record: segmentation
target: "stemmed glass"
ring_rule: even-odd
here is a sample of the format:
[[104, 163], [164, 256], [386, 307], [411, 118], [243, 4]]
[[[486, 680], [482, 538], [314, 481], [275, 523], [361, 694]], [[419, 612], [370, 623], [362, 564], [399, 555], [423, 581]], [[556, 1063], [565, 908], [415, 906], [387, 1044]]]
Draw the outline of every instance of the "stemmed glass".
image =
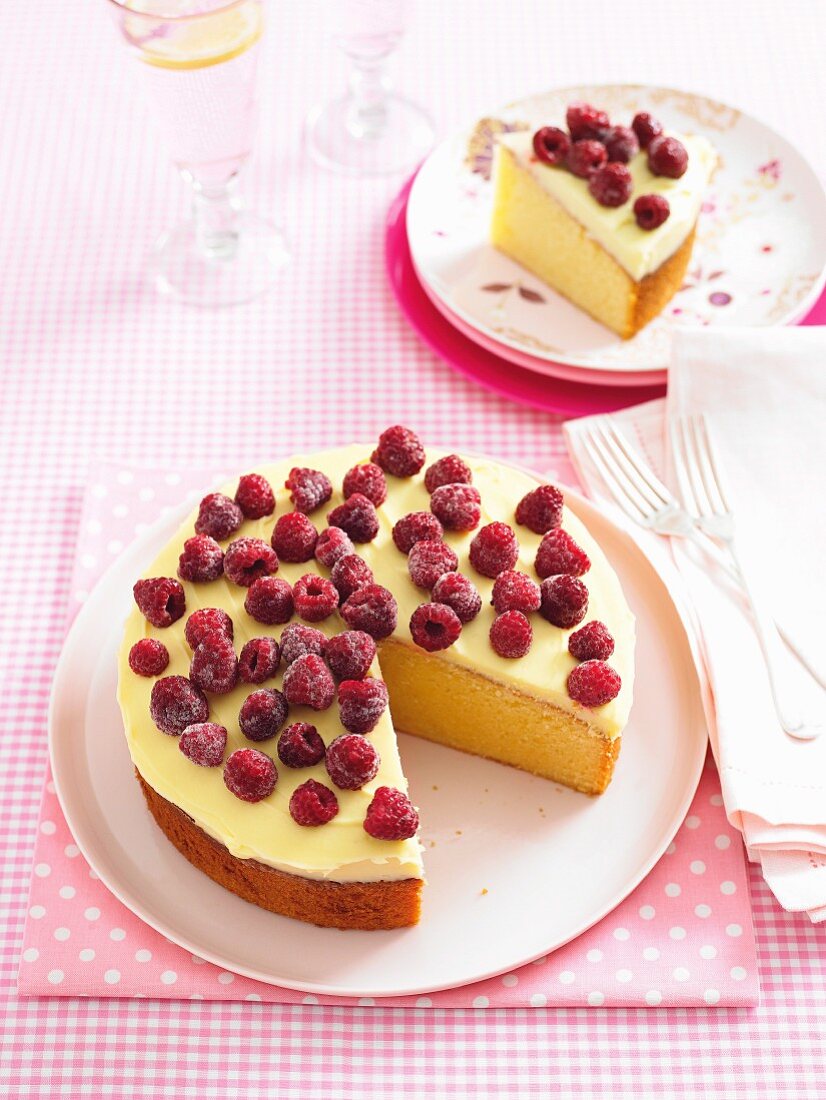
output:
[[430, 117], [422, 108], [390, 90], [386, 70], [386, 61], [398, 45], [404, 33], [407, 0], [334, 0], [327, 11], [333, 39], [350, 61], [348, 91], [343, 96], [313, 110], [308, 119], [307, 137], [309, 152], [324, 167], [355, 175], [380, 175], [415, 167], [433, 145], [434, 129]]
[[262, 0], [107, 0], [120, 31], [140, 65], [145, 92], [178, 170], [193, 189], [192, 217], [164, 234], [155, 247], [155, 274], [159, 288], [190, 304], [209, 306], [231, 305], [252, 299], [266, 290], [289, 256], [282, 234], [274, 224], [244, 209], [236, 190], [237, 176], [251, 153], [256, 113], [255, 87], [264, 17]]

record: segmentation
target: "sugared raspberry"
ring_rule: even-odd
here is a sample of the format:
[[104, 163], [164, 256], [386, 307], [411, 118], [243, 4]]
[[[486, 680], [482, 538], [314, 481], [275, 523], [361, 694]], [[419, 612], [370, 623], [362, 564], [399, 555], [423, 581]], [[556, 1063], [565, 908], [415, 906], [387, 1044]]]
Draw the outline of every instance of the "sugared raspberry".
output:
[[515, 516], [517, 524], [525, 526], [535, 533], [542, 534], [560, 525], [563, 512], [563, 495], [554, 485], [542, 485], [526, 494], [517, 505]]
[[131, 647], [128, 657], [129, 666], [135, 674], [147, 677], [159, 676], [169, 664], [169, 654], [165, 645], [157, 639], [149, 638], [142, 638]]
[[355, 494], [360, 494], [366, 497], [378, 508], [387, 498], [387, 485], [384, 472], [376, 463], [368, 462], [354, 466], [348, 471], [344, 478], [342, 487], [343, 495], [346, 499]]
[[284, 728], [279, 737], [277, 745], [277, 753], [282, 763], [291, 768], [296, 769], [314, 766], [324, 758], [326, 752], [324, 742], [314, 725], [303, 722], [296, 722]]
[[363, 827], [368, 834], [377, 839], [392, 841], [398, 841], [413, 837], [418, 829], [419, 823], [418, 813], [408, 797], [398, 789], [387, 787], [379, 787], [376, 791], [367, 811]]
[[563, 165], [570, 147], [571, 140], [568, 134], [563, 130], [554, 126], [545, 126], [536, 131], [533, 137], [532, 144], [534, 153], [540, 162], [550, 165]]
[[241, 731], [248, 739], [259, 742], [272, 738], [280, 730], [287, 718], [288, 706], [284, 694], [276, 689], [260, 689], [250, 694], [241, 706], [238, 719]]
[[680, 178], [686, 171], [688, 163], [688, 153], [684, 146], [678, 139], [664, 135], [659, 135], [651, 141], [648, 147], [648, 166], [651, 172], [656, 175], [676, 179]]
[[509, 525], [500, 521], [495, 521], [482, 528], [471, 542], [469, 552], [470, 562], [477, 571], [484, 576], [494, 578], [504, 571], [512, 569], [518, 560], [519, 548], [515, 533]]
[[632, 128], [638, 140], [640, 147], [644, 149], [647, 148], [651, 141], [663, 132], [663, 128], [660, 122], [647, 112], [640, 112], [635, 115], [632, 121]]
[[604, 146], [598, 141], [585, 139], [573, 143], [566, 158], [566, 167], [577, 177], [587, 179], [604, 166], [607, 162], [607, 152]]
[[279, 562], [276, 553], [260, 538], [242, 537], [231, 542], [227, 548], [224, 558], [224, 571], [227, 578], [237, 585], [249, 587], [259, 578], [274, 573], [278, 570]]
[[427, 468], [425, 472], [425, 486], [428, 492], [432, 494], [436, 489], [444, 485], [461, 483], [470, 484], [472, 480], [472, 473], [469, 467], [458, 454], [449, 454], [439, 459]]
[[268, 576], [259, 578], [250, 586], [245, 599], [244, 606], [248, 614], [258, 622], [267, 625], [274, 625], [288, 622], [294, 613], [294, 594], [288, 582], [280, 578]]
[[377, 640], [387, 637], [395, 630], [397, 622], [398, 606], [394, 596], [389, 590], [380, 585], [372, 584], [359, 589], [347, 598], [340, 610], [342, 618], [349, 628], [356, 630], [363, 630]]
[[412, 512], [398, 520], [393, 528], [392, 535], [394, 543], [401, 552], [407, 554], [418, 541], [442, 539], [444, 531], [442, 525], [432, 512]]
[[205, 636], [194, 651], [190, 666], [190, 679], [197, 687], [214, 694], [226, 694], [234, 688], [238, 679], [238, 663], [232, 641], [222, 631]]
[[203, 692], [186, 677], [176, 675], [162, 678], [153, 685], [150, 698], [150, 714], [155, 725], [162, 731], [171, 735], [178, 735], [189, 725], [206, 721], [209, 715], [209, 705]]
[[416, 543], [411, 550], [408, 559], [408, 570], [412, 581], [417, 587], [430, 590], [441, 576], [458, 569], [458, 559], [456, 553], [445, 542], [425, 540]]
[[374, 639], [368, 634], [362, 631], [345, 631], [329, 639], [326, 647], [325, 658], [331, 670], [339, 680], [363, 680], [369, 671], [376, 654], [376, 645]]
[[555, 528], [544, 536], [536, 554], [535, 569], [541, 579], [558, 574], [569, 574], [573, 576], [582, 576], [590, 570], [591, 563], [587, 554], [563, 528]]
[[232, 621], [228, 614], [220, 608], [202, 608], [193, 612], [188, 618], [185, 625], [185, 640], [193, 651], [206, 635], [217, 632], [223, 632], [231, 641], [234, 636], [234, 629]]
[[613, 654], [615, 644], [614, 640], [604, 623], [595, 620], [588, 623], [570, 635], [568, 645], [569, 652], [579, 661], [598, 660], [605, 661]]
[[449, 572], [440, 577], [436, 582], [431, 591], [431, 598], [433, 602], [445, 604], [452, 609], [463, 624], [470, 622], [478, 615], [482, 605], [481, 595], [471, 580], [458, 572]]
[[336, 786], [345, 790], [358, 790], [375, 777], [380, 765], [380, 756], [371, 742], [364, 737], [352, 733], [339, 736], [330, 744], [325, 761], [326, 768], [331, 779]]
[[247, 519], [259, 519], [273, 513], [275, 509], [275, 498], [271, 485], [262, 475], [251, 473], [240, 477], [235, 496], [235, 501]]
[[287, 700], [292, 705], [306, 705], [317, 711], [327, 710], [334, 700], [336, 692], [334, 679], [323, 658], [311, 653], [299, 657], [289, 665], [284, 674], [283, 687]]
[[489, 634], [491, 645], [495, 652], [501, 657], [514, 659], [522, 657], [529, 651], [532, 641], [533, 634], [531, 625], [526, 615], [517, 610], [509, 610], [497, 616], [491, 626]]
[[645, 194], [636, 199], [633, 207], [636, 223], [640, 228], [650, 231], [657, 228], [665, 222], [670, 215], [670, 205], [664, 196], [656, 194]]
[[372, 731], [378, 723], [388, 704], [388, 690], [383, 680], [372, 678], [360, 680], [344, 680], [339, 684], [338, 693], [341, 723], [350, 733], [364, 735]]
[[278, 781], [278, 772], [272, 759], [261, 751], [250, 748], [242, 748], [234, 751], [228, 758], [224, 768], [223, 778], [228, 789], [241, 800], [254, 803], [262, 800], [272, 793]]
[[206, 722], [193, 724], [187, 727], [182, 731], [178, 743], [180, 751], [192, 762], [203, 767], [215, 767], [222, 763], [227, 743], [227, 729], [219, 724]]
[[178, 575], [181, 579], [192, 582], [212, 582], [222, 575], [224, 552], [215, 540], [205, 535], [196, 535], [186, 540], [181, 554], [179, 558]]
[[318, 562], [331, 570], [339, 559], [354, 552], [355, 548], [351, 538], [339, 527], [327, 527], [319, 534], [315, 548], [315, 557]]
[[590, 708], [604, 705], [616, 697], [621, 689], [621, 678], [615, 670], [601, 660], [588, 660], [574, 668], [568, 676], [567, 688], [570, 698]]
[[186, 603], [182, 585], [175, 578], [161, 577], [139, 580], [133, 587], [133, 593], [136, 604], [147, 620], [153, 625], [160, 628], [168, 627], [184, 615]]
[[541, 584], [541, 600], [540, 613], [548, 621], [554, 625], [564, 629], [569, 629], [582, 621], [588, 609], [588, 590], [581, 580], [568, 574], [547, 577]]
[[481, 499], [478, 489], [471, 485], [461, 483], [440, 486], [431, 495], [431, 510], [446, 530], [453, 531], [469, 531], [477, 526], [481, 517]]
[[318, 629], [299, 623], [291, 623], [283, 631], [280, 639], [281, 653], [285, 665], [289, 666], [300, 657], [311, 654], [321, 657], [325, 654], [327, 642], [327, 636]]
[[323, 472], [309, 468], [303, 468], [293, 467], [285, 483], [285, 487], [290, 490], [291, 497], [295, 510], [302, 513], [309, 514], [329, 500], [332, 494], [332, 485], [329, 479]]
[[462, 623], [455, 611], [446, 604], [437, 603], [421, 604], [412, 614], [409, 626], [414, 643], [429, 653], [449, 648], [459, 637], [462, 629]]
[[618, 162], [626, 165], [639, 151], [640, 147], [638, 139], [632, 128], [619, 125], [610, 128], [604, 139], [609, 162]]
[[289, 810], [294, 821], [299, 825], [305, 827], [317, 827], [326, 824], [336, 816], [339, 810], [338, 801], [333, 791], [325, 785], [311, 778], [298, 786], [290, 797]]
[[590, 194], [603, 206], [613, 208], [621, 206], [629, 200], [633, 189], [633, 180], [630, 172], [626, 165], [618, 162], [612, 162], [604, 166], [590, 177], [588, 187]]
[[413, 431], [398, 424], [389, 428], [382, 433], [371, 459], [388, 473], [397, 477], [409, 477], [419, 472], [425, 463], [426, 457], [424, 449], [419, 439]]
[[610, 127], [610, 120], [608, 114], [583, 101], [575, 101], [569, 105], [566, 111], [566, 122], [572, 138], [575, 141], [586, 139], [602, 140], [606, 132]]
[[276, 522], [271, 539], [272, 546], [282, 561], [293, 563], [304, 563], [313, 558], [318, 535], [317, 531], [311, 520], [302, 512], [296, 511], [280, 516]]
[[513, 610], [527, 614], [539, 608], [541, 600], [539, 585], [523, 572], [512, 570], [506, 570], [497, 577], [493, 587], [491, 602], [498, 614]]
[[366, 543], [372, 541], [377, 535], [379, 528], [379, 521], [374, 504], [367, 497], [360, 493], [355, 493], [327, 515], [328, 523], [333, 526], [342, 528], [354, 543]]
[[330, 578], [339, 594], [342, 603], [354, 592], [374, 582], [373, 573], [367, 562], [357, 554], [347, 554], [338, 560], [333, 567]]
[[251, 684], [261, 684], [275, 675], [280, 663], [280, 647], [273, 637], [266, 636], [251, 639], [244, 645], [239, 656], [238, 667], [239, 679], [243, 682]]
[[319, 622], [325, 620], [335, 611], [339, 604], [339, 594], [334, 584], [328, 579], [315, 574], [305, 574], [294, 584], [293, 593], [296, 614], [307, 622]]
[[233, 500], [221, 493], [212, 493], [204, 497], [200, 502], [198, 515], [194, 524], [196, 533], [209, 536], [218, 541], [224, 541], [237, 531], [243, 522], [244, 517], [240, 508]]

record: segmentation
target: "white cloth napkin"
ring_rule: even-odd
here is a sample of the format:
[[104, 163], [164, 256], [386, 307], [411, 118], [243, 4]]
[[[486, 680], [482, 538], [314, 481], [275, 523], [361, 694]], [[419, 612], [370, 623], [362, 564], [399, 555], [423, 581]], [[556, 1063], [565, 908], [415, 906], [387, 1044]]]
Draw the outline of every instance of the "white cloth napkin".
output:
[[[770, 601], [776, 619], [819, 672], [826, 671], [826, 585], [823, 581], [826, 529], [826, 328], [794, 328], [771, 330], [686, 331], [675, 338], [667, 398], [611, 414], [615, 422], [678, 496], [667, 443], [668, 424], [673, 416], [703, 411], [708, 415], [723, 464], [728, 497], [735, 513], [738, 543]], [[814, 922], [826, 920], [826, 735], [808, 743], [787, 738], [777, 723], [762, 656], [747, 611], [716, 568], [686, 543], [675, 539], [670, 545], [690, 603], [702, 660], [699, 667], [710, 733], [729, 819], [743, 834], [750, 858], [761, 863], [764, 877], [782, 906], [791, 911], [807, 912]], [[594, 497], [613, 499], [582, 448], [582, 430], [591, 417], [566, 423], [566, 441], [583, 484]], [[801, 698], [824, 721], [826, 705], [823, 692], [793, 659], [790, 663]], [[663, 541], [639, 530], [638, 541]]]

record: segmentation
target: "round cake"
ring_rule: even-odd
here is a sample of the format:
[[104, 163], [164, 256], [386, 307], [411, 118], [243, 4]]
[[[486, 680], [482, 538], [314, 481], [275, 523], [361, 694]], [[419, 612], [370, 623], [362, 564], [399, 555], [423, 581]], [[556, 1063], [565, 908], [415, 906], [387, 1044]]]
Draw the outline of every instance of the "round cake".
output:
[[424, 447], [410, 430], [394, 425], [374, 445], [358, 444], [262, 466], [205, 498], [137, 582], [120, 654], [118, 697], [135, 772], [156, 822], [185, 857], [225, 888], [271, 911], [332, 928], [385, 929], [414, 924], [418, 920], [423, 873], [418, 814], [408, 794], [395, 734], [396, 729], [520, 768], [591, 795], [603, 792], [611, 779], [632, 699], [634, 622], [615, 573], [587, 529], [564, 504], [561, 491], [507, 465]]

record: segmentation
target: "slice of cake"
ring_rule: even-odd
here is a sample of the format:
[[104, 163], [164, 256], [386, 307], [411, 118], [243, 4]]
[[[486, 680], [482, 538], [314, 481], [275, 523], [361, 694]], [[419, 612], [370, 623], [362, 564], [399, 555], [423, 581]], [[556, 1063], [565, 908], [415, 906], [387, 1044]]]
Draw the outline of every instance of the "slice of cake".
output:
[[572, 104], [567, 113], [568, 130], [553, 126], [497, 135], [494, 165], [494, 203], [491, 230], [491, 243], [623, 338], [629, 338], [660, 313], [681, 286], [691, 256], [696, 224], [706, 188], [716, 163], [715, 152], [704, 136], [665, 134], [657, 121], [645, 113], [635, 116], [632, 128], [610, 125], [607, 115], [586, 104]]

